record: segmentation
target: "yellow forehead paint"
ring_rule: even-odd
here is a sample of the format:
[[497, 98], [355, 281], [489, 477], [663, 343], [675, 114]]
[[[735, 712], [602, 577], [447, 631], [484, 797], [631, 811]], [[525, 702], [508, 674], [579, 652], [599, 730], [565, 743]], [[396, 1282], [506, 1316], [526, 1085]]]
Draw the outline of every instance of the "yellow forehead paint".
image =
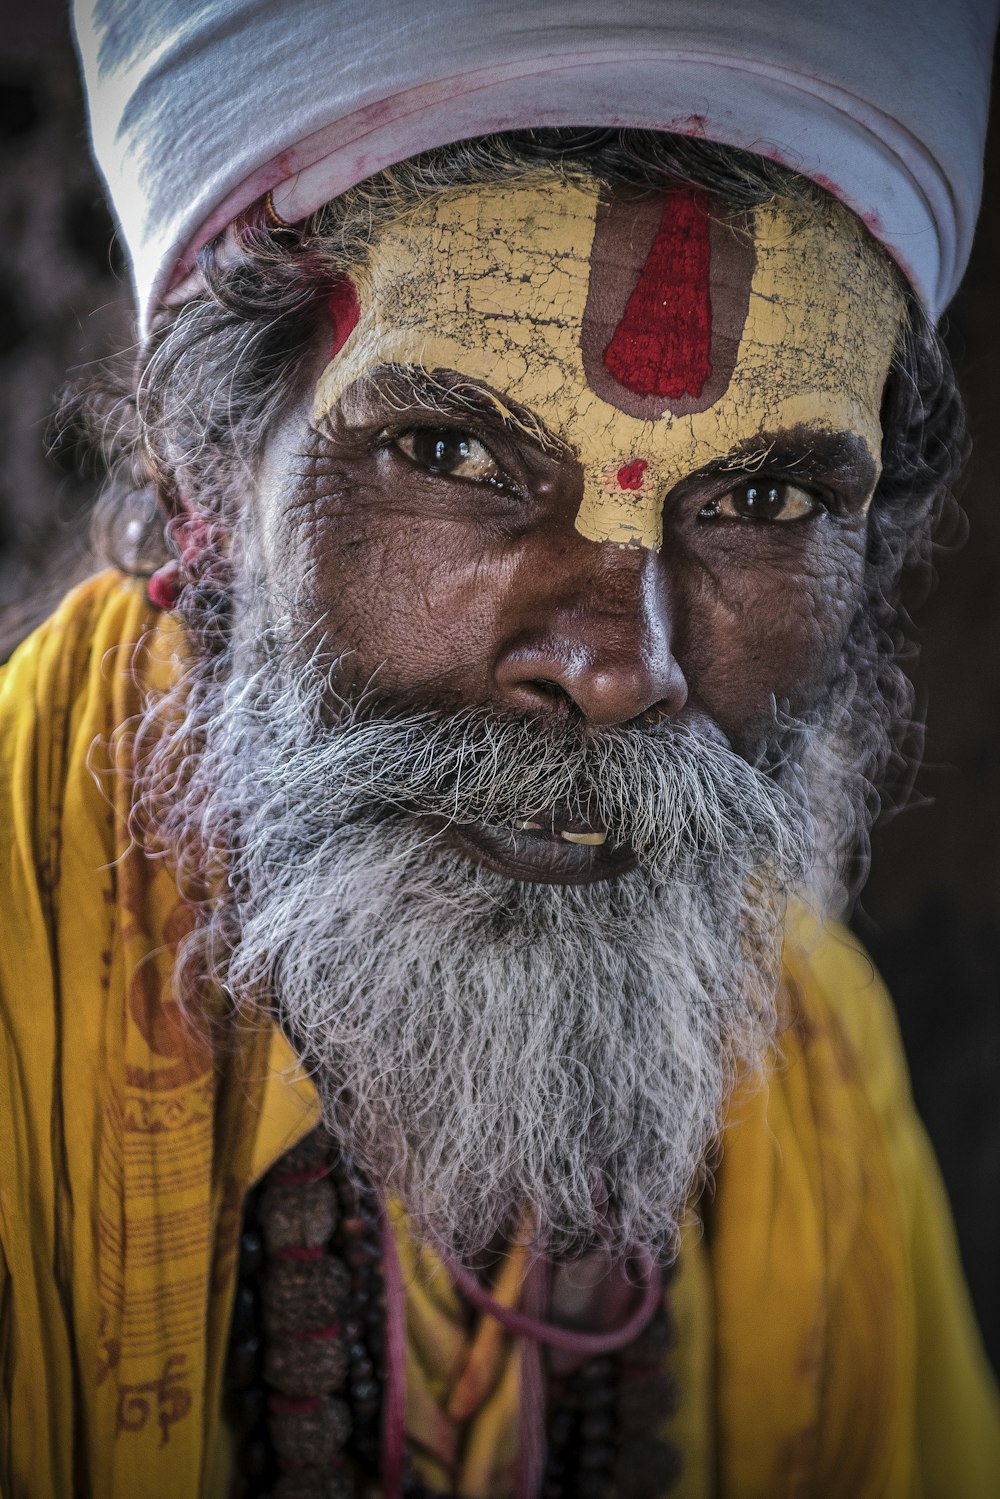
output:
[[[683, 239], [670, 227], [671, 199], [647, 232], [639, 223], [651, 200], [637, 208], [625, 231], [613, 229], [598, 184], [567, 183], [553, 174], [516, 187], [488, 185], [435, 197], [383, 231], [357, 284], [360, 312], [356, 326], [319, 378], [312, 417], [320, 422], [353, 383], [377, 365], [392, 363], [458, 372], [525, 406], [580, 458], [585, 484], [575, 526], [588, 539], [657, 548], [662, 544], [662, 504], [674, 484], [712, 461], [725, 460], [757, 436], [799, 427], [861, 436], [879, 470], [881, 394], [904, 309], [890, 269], [853, 214], [832, 200], [821, 209], [778, 199], [754, 210], [750, 233], [716, 223], [699, 232], [697, 203], [687, 210]], [[642, 231], [653, 241], [636, 248]]]

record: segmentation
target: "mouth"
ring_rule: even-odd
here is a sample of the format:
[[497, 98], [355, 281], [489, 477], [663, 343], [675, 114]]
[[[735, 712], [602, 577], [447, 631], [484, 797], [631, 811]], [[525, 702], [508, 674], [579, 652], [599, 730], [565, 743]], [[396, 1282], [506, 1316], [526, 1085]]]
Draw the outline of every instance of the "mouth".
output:
[[606, 830], [595, 824], [560, 817], [556, 812], [525, 817], [513, 827], [500, 827], [482, 823], [442, 824], [442, 831], [446, 841], [459, 852], [481, 866], [512, 879], [553, 884], [584, 884], [617, 877], [637, 867], [637, 855], [629, 845], [616, 842]]

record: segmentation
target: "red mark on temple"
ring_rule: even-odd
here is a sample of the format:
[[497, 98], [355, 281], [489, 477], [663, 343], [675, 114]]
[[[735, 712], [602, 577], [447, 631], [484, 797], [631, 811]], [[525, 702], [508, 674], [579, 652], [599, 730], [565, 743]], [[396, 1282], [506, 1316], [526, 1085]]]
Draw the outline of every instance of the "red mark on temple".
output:
[[622, 465], [617, 472], [617, 481], [622, 490], [637, 490], [641, 488], [645, 472], [648, 467], [648, 461], [640, 459], [636, 459]]
[[327, 303], [327, 308], [332, 327], [332, 338], [329, 355], [330, 360], [337, 355], [358, 323], [360, 312], [359, 300], [356, 288], [352, 280], [346, 276], [340, 276], [333, 281]]
[[667, 193], [660, 225], [642, 272], [604, 354], [604, 365], [619, 383], [635, 394], [673, 400], [686, 396], [698, 397], [711, 374], [710, 221], [706, 194], [692, 189]]

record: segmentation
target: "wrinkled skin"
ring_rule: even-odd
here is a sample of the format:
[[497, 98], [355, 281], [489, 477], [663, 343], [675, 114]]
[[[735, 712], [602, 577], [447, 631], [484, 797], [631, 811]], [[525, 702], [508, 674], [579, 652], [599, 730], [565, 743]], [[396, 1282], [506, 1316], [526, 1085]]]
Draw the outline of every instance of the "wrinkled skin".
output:
[[[539, 254], [518, 214], [516, 194], [490, 186], [465, 190], [472, 204], [501, 223], [508, 258], [491, 277], [419, 215], [375, 246], [370, 270], [359, 279], [361, 322], [331, 361], [328, 328], [269, 444], [256, 496], [262, 565], [275, 612], [292, 636], [344, 658], [345, 685], [410, 702], [560, 715], [574, 710], [595, 727], [684, 716], [750, 758], [774, 722], [775, 703], [797, 715], [821, 701], [836, 670], [860, 598], [869, 505], [879, 472], [879, 406], [902, 308], [890, 294], [877, 250], [860, 240], [852, 217], [839, 208], [818, 237], [789, 229], [785, 284], [773, 255], [768, 269], [777, 290], [764, 298], [756, 281], [739, 325], [722, 330], [740, 347], [729, 388], [706, 412], [640, 420], [595, 397], [571, 359], [580, 342], [588, 273], [585, 244], [559, 306], [558, 330], [525, 346], [523, 322], [542, 322], [548, 280], [518, 275], [519, 244], [534, 267]], [[656, 483], [643, 498], [656, 523], [627, 541], [598, 539], [580, 520], [598, 480], [638, 454]], [[564, 193], [570, 233], [580, 235], [580, 190], [554, 181], [544, 189], [552, 213]], [[422, 327], [400, 335], [399, 307], [420, 302]], [[610, 504], [635, 504], [625, 488]], [[621, 274], [638, 277], [640, 257]]]

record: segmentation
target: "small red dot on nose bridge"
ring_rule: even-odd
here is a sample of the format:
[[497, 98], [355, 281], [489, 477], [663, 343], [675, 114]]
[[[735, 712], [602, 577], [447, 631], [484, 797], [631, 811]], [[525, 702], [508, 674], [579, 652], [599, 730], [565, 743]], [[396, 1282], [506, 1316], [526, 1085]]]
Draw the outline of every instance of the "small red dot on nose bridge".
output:
[[648, 467], [648, 461], [640, 459], [636, 459], [622, 465], [617, 472], [617, 480], [620, 487], [627, 490], [636, 490], [641, 488], [645, 472]]

